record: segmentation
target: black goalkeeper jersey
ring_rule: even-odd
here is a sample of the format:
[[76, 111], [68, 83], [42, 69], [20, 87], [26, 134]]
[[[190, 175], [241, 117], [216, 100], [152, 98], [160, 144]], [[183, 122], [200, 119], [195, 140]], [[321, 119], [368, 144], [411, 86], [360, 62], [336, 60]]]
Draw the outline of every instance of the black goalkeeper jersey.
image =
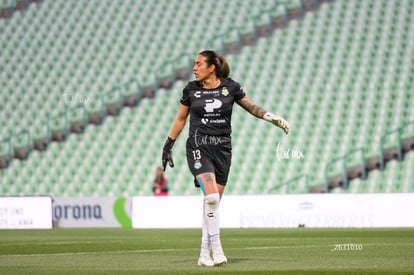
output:
[[234, 102], [243, 98], [245, 94], [239, 83], [229, 78], [221, 79], [221, 83], [219, 87], [212, 89], [204, 89], [199, 81], [190, 81], [183, 90], [183, 94], [180, 101], [183, 105], [190, 107], [190, 120], [189, 135], [193, 136], [197, 134], [216, 136], [226, 136], [230, 137], [232, 129], [231, 128], [231, 121], [232, 109]]

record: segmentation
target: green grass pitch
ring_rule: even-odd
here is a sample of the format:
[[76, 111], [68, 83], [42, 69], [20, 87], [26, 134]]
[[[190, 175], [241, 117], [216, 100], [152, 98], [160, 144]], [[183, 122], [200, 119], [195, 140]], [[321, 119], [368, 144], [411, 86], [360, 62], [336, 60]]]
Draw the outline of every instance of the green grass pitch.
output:
[[221, 267], [199, 267], [195, 264], [198, 258], [200, 242], [200, 230], [191, 229], [157, 230], [113, 229], [64, 229], [42, 230], [0, 230], [0, 274], [147, 274], [230, 273], [237, 274], [264, 273], [273, 274], [277, 272], [306, 274], [322, 272], [329, 273], [339, 272], [346, 273], [380, 273], [389, 274], [399, 272], [414, 273], [414, 229], [318, 229], [298, 228], [296, 229], [222, 229], [222, 240], [224, 249], [229, 260], [228, 265]]

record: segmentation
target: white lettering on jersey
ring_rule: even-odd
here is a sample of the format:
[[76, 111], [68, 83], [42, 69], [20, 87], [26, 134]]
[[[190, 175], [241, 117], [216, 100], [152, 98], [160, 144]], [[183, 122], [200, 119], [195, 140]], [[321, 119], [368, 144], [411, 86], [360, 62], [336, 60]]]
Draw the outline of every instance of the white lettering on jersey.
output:
[[215, 109], [217, 109], [221, 108], [222, 104], [222, 102], [220, 100], [216, 99], [206, 99], [206, 104], [204, 108], [206, 111], [207, 112], [212, 113], [210, 112], [214, 112]]
[[196, 91], [194, 94], [194, 95], [196, 98], [200, 98], [201, 96], [201, 91]]

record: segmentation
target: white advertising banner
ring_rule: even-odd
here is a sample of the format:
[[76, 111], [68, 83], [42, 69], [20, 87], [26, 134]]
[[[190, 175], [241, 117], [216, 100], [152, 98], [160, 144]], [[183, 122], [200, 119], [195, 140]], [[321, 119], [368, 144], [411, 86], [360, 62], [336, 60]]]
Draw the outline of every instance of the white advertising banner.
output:
[[54, 198], [53, 205], [53, 221], [55, 227], [69, 227], [73, 228], [86, 227], [131, 227], [131, 213], [132, 209], [131, 200], [123, 197], [117, 198], [106, 197], [100, 198], [77, 197], [73, 198]]
[[52, 198], [44, 196], [46, 197], [0, 197], [0, 229], [48, 229], [52, 228]]
[[[337, 228], [391, 227], [414, 227], [414, 193], [401, 193], [399, 194], [312, 194], [280, 195], [224, 196], [220, 206], [220, 223], [222, 228], [247, 228], [251, 227], [268, 228], [292, 228], [302, 226], [308, 227]], [[202, 196], [182, 196], [172, 197], [133, 197], [133, 208], [132, 227], [137, 228], [199, 228], [201, 223], [202, 201]]]
[[153, 197], [144, 197], [134, 197], [132, 202], [133, 208], [132, 226], [135, 228], [167, 228], [171, 227], [176, 228], [190, 228], [199, 227], [201, 220], [200, 214], [202, 210], [201, 198], [196, 196], [169, 196], [163, 197], [159, 196]]

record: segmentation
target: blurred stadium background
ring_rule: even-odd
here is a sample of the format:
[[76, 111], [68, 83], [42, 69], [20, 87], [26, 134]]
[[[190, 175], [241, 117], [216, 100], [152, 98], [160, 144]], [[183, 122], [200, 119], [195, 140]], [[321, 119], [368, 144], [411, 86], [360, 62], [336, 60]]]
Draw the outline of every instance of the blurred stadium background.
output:
[[[189, 0], [70, 1], [62, 0], [0, 0], [0, 96], [0, 195], [49, 195], [63, 197], [86, 196], [123, 196], [150, 195], [155, 166], [160, 164], [161, 149], [178, 107], [178, 100], [185, 84], [191, 77], [192, 58], [202, 49], [212, 48], [225, 54], [232, 68], [232, 77], [240, 82], [254, 102], [286, 118], [293, 128], [287, 137], [281, 131], [248, 115], [238, 106], [234, 107], [233, 132], [233, 164], [227, 191], [231, 194], [275, 194], [321, 192], [357, 193], [374, 192], [414, 192], [414, 0], [337, 0], [333, 1], [309, 0], [258, 1], [250, 0], [213, 1]], [[167, 170], [171, 195], [197, 194], [185, 160], [186, 129], [174, 148], [176, 168]], [[285, 150], [301, 150], [303, 158], [278, 160], [276, 149], [278, 145]]]

